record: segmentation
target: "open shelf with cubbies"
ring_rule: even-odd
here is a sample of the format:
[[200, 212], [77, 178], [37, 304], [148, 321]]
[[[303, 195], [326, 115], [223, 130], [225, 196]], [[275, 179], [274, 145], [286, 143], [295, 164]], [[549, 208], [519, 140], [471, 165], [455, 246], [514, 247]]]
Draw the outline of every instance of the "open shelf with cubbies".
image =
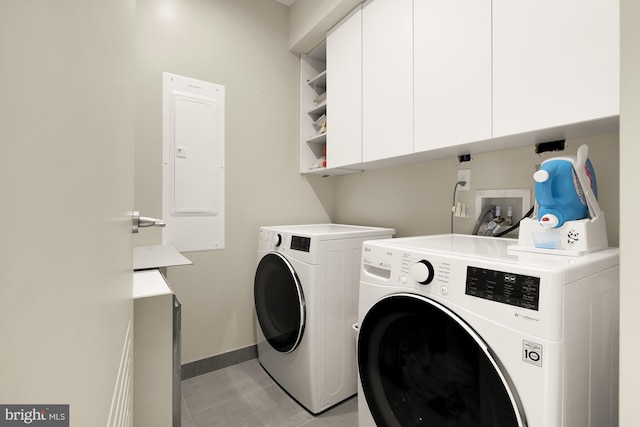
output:
[[326, 97], [327, 93], [326, 80], [326, 47], [324, 42], [306, 55], [301, 55], [300, 66], [300, 101], [301, 105], [300, 124], [300, 161], [299, 165], [301, 173], [313, 173], [322, 174], [326, 168], [326, 164], [323, 160], [326, 153], [327, 123], [327, 106]]

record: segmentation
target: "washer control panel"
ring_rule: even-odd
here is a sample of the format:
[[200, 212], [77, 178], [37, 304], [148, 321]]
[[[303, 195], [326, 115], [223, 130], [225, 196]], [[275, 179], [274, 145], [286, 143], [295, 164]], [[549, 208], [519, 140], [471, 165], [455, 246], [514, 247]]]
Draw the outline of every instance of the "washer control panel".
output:
[[[445, 260], [439, 258], [429, 257], [395, 248], [382, 248], [377, 245], [365, 242], [363, 250], [362, 269], [363, 280], [372, 280], [386, 284], [413, 287], [421, 292], [436, 293], [446, 297], [450, 292], [450, 288], [452, 271], [451, 264]], [[461, 295], [463, 287], [459, 287]]]
[[478, 267], [468, 266], [467, 271], [465, 294], [489, 300], [537, 311], [539, 304], [540, 277], [536, 277], [493, 270]]

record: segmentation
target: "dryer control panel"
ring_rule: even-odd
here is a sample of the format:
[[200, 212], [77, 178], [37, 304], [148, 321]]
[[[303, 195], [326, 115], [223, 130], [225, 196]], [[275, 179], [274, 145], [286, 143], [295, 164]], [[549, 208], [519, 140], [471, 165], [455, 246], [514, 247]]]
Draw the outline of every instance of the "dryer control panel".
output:
[[467, 266], [467, 272], [465, 294], [493, 301], [533, 310], [538, 310], [539, 300], [540, 278], [536, 277], [493, 270], [471, 266]]
[[311, 239], [308, 237], [302, 237], [293, 235], [291, 238], [291, 244], [290, 249], [295, 250], [306, 252], [309, 252], [311, 244]]

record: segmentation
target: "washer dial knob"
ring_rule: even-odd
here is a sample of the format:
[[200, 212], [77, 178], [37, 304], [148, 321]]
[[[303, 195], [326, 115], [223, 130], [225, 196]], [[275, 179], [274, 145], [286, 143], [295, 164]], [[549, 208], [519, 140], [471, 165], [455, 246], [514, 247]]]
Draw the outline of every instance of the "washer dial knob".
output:
[[412, 273], [413, 277], [417, 282], [421, 284], [426, 285], [430, 284], [433, 280], [434, 276], [434, 269], [432, 264], [428, 261], [424, 260], [419, 260], [412, 268]]
[[272, 243], [274, 247], [278, 247], [280, 246], [282, 242], [282, 238], [281, 234], [274, 234], [272, 238]]

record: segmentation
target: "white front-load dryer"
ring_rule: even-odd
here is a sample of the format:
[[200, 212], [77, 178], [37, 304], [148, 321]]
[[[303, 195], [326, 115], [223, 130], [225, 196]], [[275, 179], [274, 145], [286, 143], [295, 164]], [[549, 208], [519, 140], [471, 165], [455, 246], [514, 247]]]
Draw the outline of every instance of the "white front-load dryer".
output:
[[362, 244], [365, 240], [392, 238], [395, 229], [332, 224], [305, 225], [261, 227], [259, 231], [258, 260], [254, 283], [258, 356], [260, 364], [283, 389], [309, 411], [316, 414], [354, 395], [357, 390], [357, 375], [354, 340], [351, 327], [357, 320], [358, 293]]
[[414, 426], [569, 427], [617, 427], [619, 250], [609, 249], [580, 257], [532, 254], [510, 255], [506, 248], [516, 242], [506, 239], [459, 235], [441, 235], [365, 242], [363, 249], [359, 310], [358, 360], [359, 366], [359, 389], [358, 402], [360, 427]]

